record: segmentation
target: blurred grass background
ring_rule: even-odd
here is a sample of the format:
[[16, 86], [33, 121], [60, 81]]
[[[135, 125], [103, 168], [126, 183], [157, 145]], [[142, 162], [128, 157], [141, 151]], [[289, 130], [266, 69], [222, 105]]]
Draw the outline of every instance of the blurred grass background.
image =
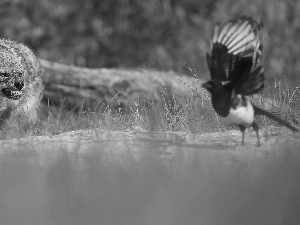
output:
[[[265, 69], [268, 80], [284, 76], [289, 77], [300, 73], [300, 47], [299, 43], [300, 37], [300, 2], [296, 0], [267, 0], [263, 1], [255, 0], [251, 1], [217, 0], [144, 0], [139, 1], [125, 0], [31, 0], [6, 0], [0, 2], [0, 36], [22, 42], [28, 45], [42, 58], [62, 63], [93, 68], [104, 67], [140, 67], [155, 68], [161, 70], [170, 70], [191, 75], [186, 66], [194, 64], [199, 76], [203, 77], [208, 75], [205, 55], [209, 48], [209, 41], [213, 26], [217, 22], [223, 22], [245, 14], [265, 22], [264, 41]], [[298, 76], [293, 76], [290, 81], [299, 80]]]

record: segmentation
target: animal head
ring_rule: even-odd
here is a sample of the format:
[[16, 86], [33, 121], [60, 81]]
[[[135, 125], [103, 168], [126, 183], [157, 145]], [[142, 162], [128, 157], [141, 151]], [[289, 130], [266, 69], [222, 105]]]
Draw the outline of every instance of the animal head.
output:
[[25, 75], [25, 69], [21, 61], [21, 57], [17, 56], [13, 51], [10, 51], [10, 49], [3, 48], [1, 49], [0, 50], [0, 92], [2, 96], [11, 99], [15, 100], [19, 100], [22, 96], [24, 87], [25, 87], [24, 81]]
[[208, 81], [202, 84], [202, 87], [209, 91], [209, 92], [213, 94], [213, 93], [217, 94], [215, 93], [222, 93], [224, 91], [224, 87], [222, 83], [219, 81], [213, 80], [209, 80], [211, 81]]

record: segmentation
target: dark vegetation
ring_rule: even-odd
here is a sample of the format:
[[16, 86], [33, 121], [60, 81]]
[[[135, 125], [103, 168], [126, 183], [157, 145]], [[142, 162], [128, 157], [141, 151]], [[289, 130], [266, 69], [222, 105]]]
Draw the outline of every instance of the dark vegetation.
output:
[[238, 1], [230, 0], [157, 0], [142, 1], [124, 0], [84, 0], [8, 0], [0, 2], [0, 36], [13, 39], [24, 43], [32, 47], [39, 57], [53, 61], [92, 68], [107, 67], [140, 67], [155, 68], [161, 70], [173, 70], [180, 73], [191, 74], [186, 68], [186, 63], [190, 65], [194, 64], [198, 74], [202, 77], [207, 77], [207, 69], [205, 55], [209, 47], [209, 41], [213, 25], [217, 22], [222, 22], [244, 14], [263, 20], [265, 24], [264, 41], [265, 70], [269, 81], [275, 78], [292, 76], [291, 81], [299, 81], [300, 65], [300, 47], [299, 43], [300, 35], [300, 2], [295, 0]]

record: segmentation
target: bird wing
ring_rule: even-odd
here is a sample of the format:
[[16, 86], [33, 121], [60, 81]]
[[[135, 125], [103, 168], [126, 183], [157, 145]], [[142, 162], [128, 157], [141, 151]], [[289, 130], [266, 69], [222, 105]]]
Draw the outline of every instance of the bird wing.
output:
[[[249, 17], [244, 16], [239, 19], [230, 21], [225, 24], [221, 28], [217, 25], [214, 30], [211, 43], [211, 55], [207, 53], [207, 60], [212, 80], [227, 81], [237, 84], [236, 88], [236, 92], [247, 93], [253, 93], [248, 89], [259, 89], [258, 86], [261, 86], [264, 77], [261, 64], [262, 60], [262, 53], [261, 55], [262, 48], [261, 37], [262, 23], [258, 24], [255, 20]], [[260, 71], [259, 75], [256, 74]]]
[[255, 65], [257, 66], [253, 67], [249, 73], [245, 73], [238, 81], [234, 88], [235, 94], [240, 94], [246, 96], [256, 94], [262, 91], [264, 87], [264, 74], [263, 70], [262, 65]]

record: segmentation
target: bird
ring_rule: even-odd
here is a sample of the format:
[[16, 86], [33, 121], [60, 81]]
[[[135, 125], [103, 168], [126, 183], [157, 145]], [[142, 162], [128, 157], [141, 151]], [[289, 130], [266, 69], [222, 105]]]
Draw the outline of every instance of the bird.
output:
[[251, 17], [247, 16], [243, 16], [236, 19], [226, 22], [223, 26], [215, 25], [212, 36], [211, 43], [211, 52], [206, 54], [207, 62], [211, 79], [201, 85], [205, 89], [210, 93], [212, 106], [217, 114], [226, 121], [233, 123], [238, 124], [239, 128], [242, 133], [242, 145], [244, 145], [245, 133], [246, 127], [251, 126], [256, 133], [257, 141], [257, 146], [261, 146], [259, 135], [259, 126], [255, 120], [255, 116], [260, 115], [266, 116], [280, 125], [288, 128], [294, 132], [298, 132], [298, 129], [294, 127], [287, 122], [267, 111], [266, 111], [251, 103], [249, 96], [263, 92], [264, 86], [264, 79], [265, 81], [263, 66], [263, 45], [262, 41], [263, 23], [257, 21]]

